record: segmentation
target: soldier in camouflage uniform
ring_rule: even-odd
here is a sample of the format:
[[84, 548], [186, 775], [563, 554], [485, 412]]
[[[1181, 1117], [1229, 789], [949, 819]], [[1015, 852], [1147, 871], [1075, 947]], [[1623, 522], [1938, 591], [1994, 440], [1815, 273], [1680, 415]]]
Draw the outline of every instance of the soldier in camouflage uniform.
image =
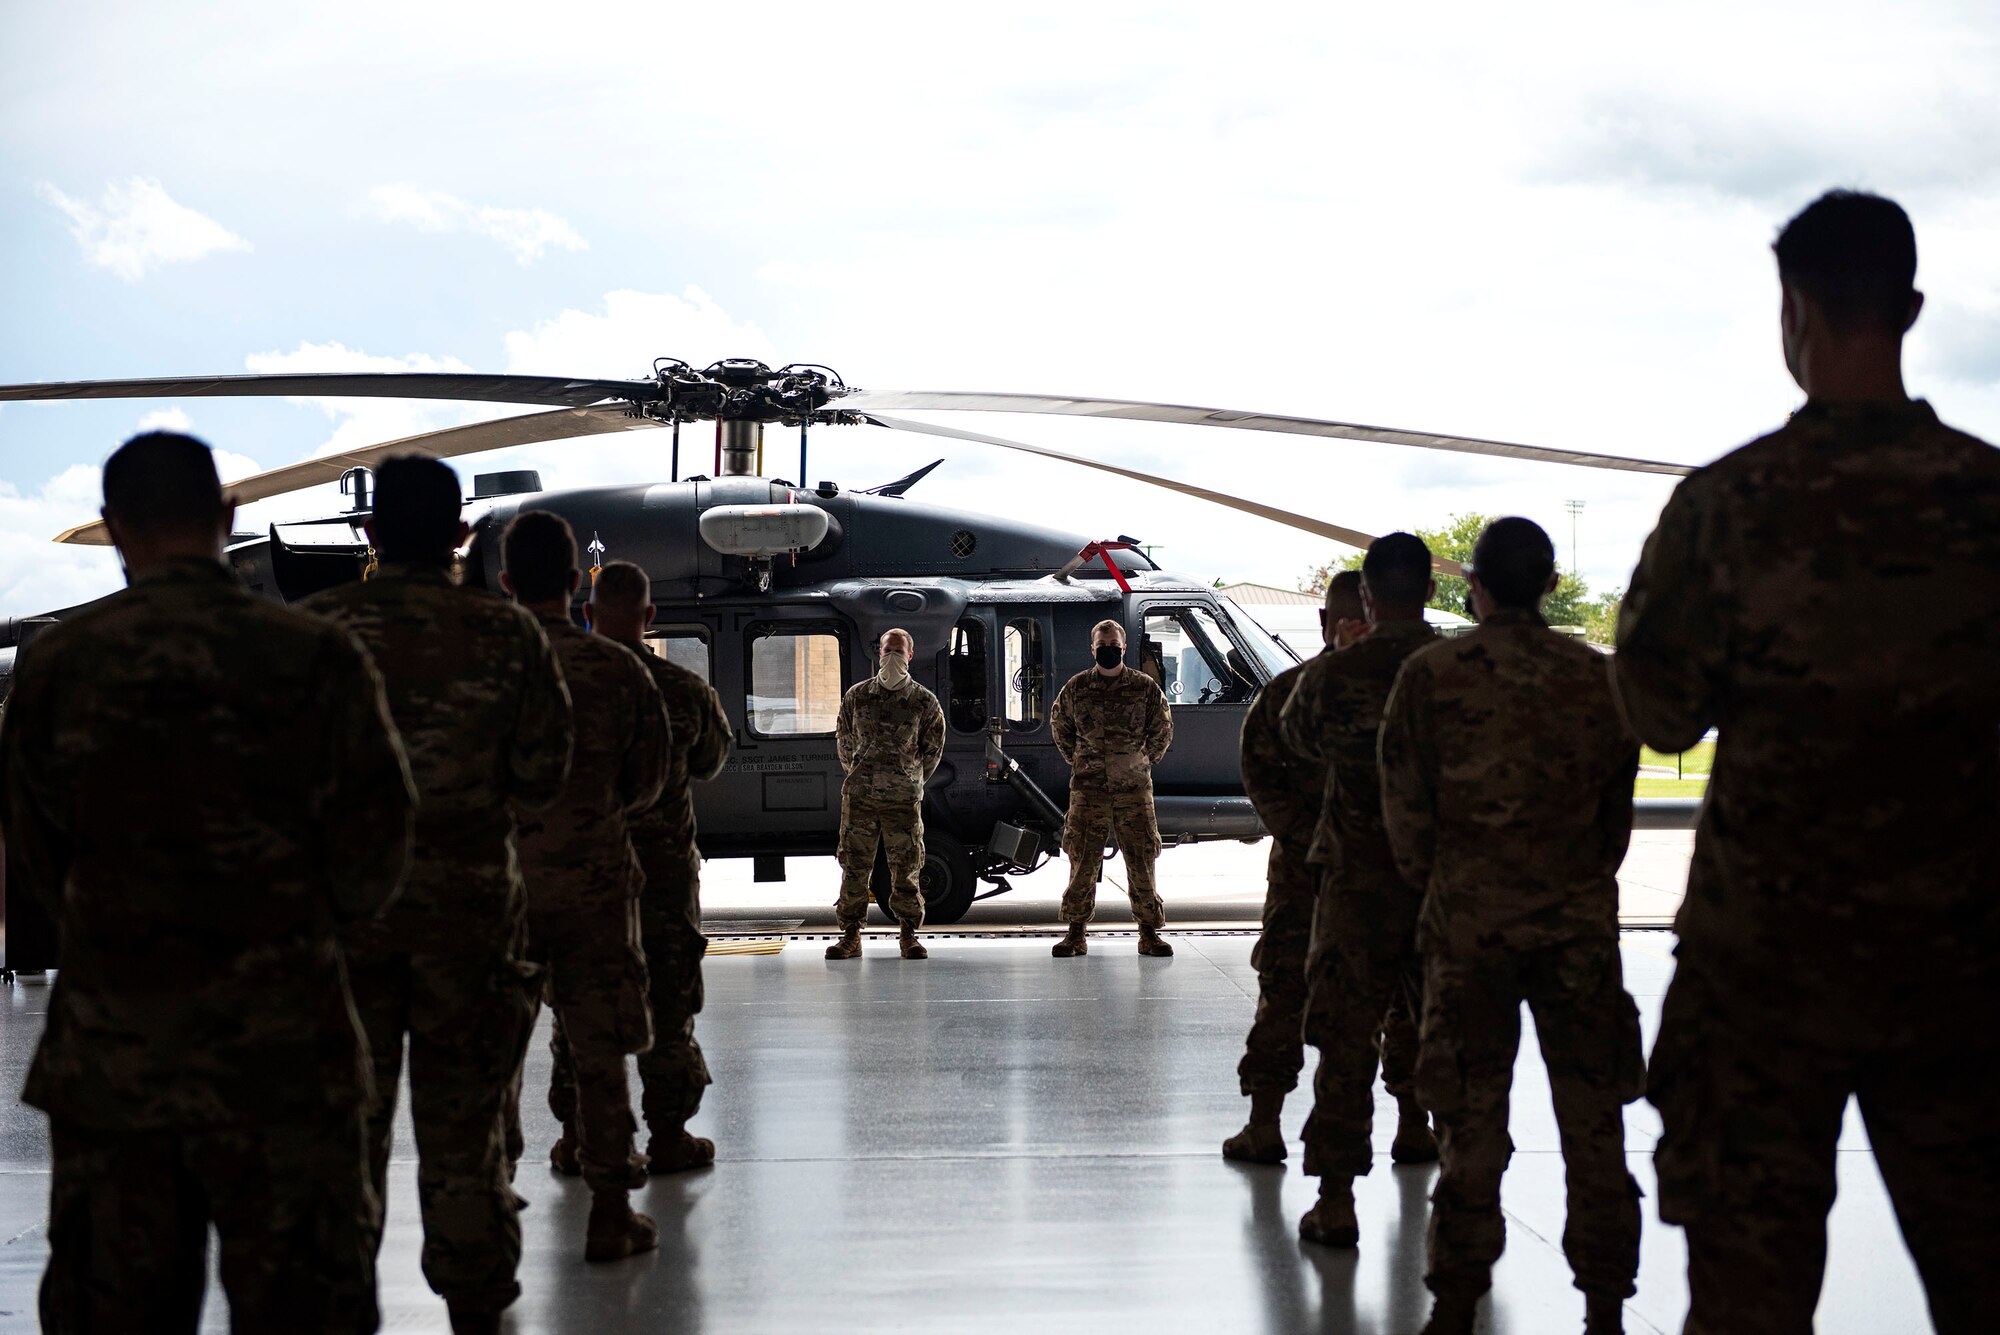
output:
[[[723, 766], [732, 733], [717, 693], [697, 674], [645, 649], [642, 636], [655, 613], [646, 573], [628, 561], [606, 563], [595, 579], [585, 613], [593, 631], [631, 649], [650, 674], [664, 701], [670, 723], [671, 756], [667, 778], [656, 804], [627, 821], [643, 875], [640, 903], [641, 940], [647, 966], [653, 1046], [638, 1056], [643, 1116], [650, 1133], [646, 1156], [650, 1174], [668, 1174], [714, 1163], [715, 1147], [710, 1139], [690, 1135], [684, 1127], [697, 1111], [710, 1076], [693, 1028], [703, 1000], [701, 965], [707, 942], [700, 929], [699, 875], [701, 860], [695, 844], [695, 818], [690, 783], [711, 780]], [[559, 1016], [550, 1036], [554, 1060], [549, 1104], [566, 1126], [575, 1119], [574, 1071]], [[575, 1176], [582, 1169], [572, 1151], [556, 1162], [559, 1170]]]
[[1901, 338], [1919, 311], [1914, 235], [1902, 210], [1879, 197], [1833, 194], [1802, 212], [1777, 240], [1785, 353], [1808, 400], [1787, 425], [1696, 472], [1676, 489], [1647, 544], [1621, 611], [1616, 676], [1629, 719], [1648, 745], [1677, 752], [1717, 727], [1720, 737], [1678, 928], [1678, 961], [1654, 1050], [1649, 1094], [1665, 1124], [1656, 1152], [1661, 1217], [1687, 1229], [1691, 1332], [1809, 1332], [1819, 1295], [1843, 1110], [1854, 1096], [1941, 1335], [2000, 1330], [2000, 1137], [1993, 1131], [1992, 1074], [2000, 1062], [2000, 600], [2000, 454], [1907, 397], [1900, 372]]
[[1435, 1295], [1430, 1335], [1473, 1331], [1475, 1308], [1505, 1243], [1499, 1186], [1512, 1151], [1507, 1116], [1524, 1000], [1531, 1009], [1552, 1092], [1567, 1174], [1568, 1207], [1563, 1246], [1587, 1305], [1587, 1335], [1616, 1335], [1623, 1299], [1634, 1292], [1640, 1233], [1639, 1189], [1626, 1168], [1622, 1107], [1642, 1093], [1643, 1065], [1636, 1007], [1623, 987], [1617, 935], [1618, 871], [1629, 842], [1638, 747], [1619, 716], [1605, 656], [1548, 628], [1536, 609], [1557, 579], [1548, 535], [1527, 519], [1506, 518], [1489, 525], [1476, 544], [1469, 582], [1479, 629], [1414, 654], [1402, 669], [1381, 726], [1382, 811], [1398, 868], [1424, 895], [1419, 935], [1426, 974], [1417, 1081], [1419, 1099], [1437, 1119], [1443, 1166], [1432, 1196], [1427, 1283]]
[[1168, 752], [1174, 726], [1163, 693], [1153, 677], [1124, 665], [1125, 633], [1119, 621], [1105, 620], [1093, 627], [1092, 644], [1097, 665], [1071, 678], [1059, 692], [1050, 714], [1051, 737], [1071, 770], [1068, 810], [1062, 845], [1072, 869], [1060, 910], [1069, 930], [1051, 951], [1059, 959], [1087, 954], [1086, 926], [1093, 916], [1104, 848], [1113, 835], [1124, 856], [1131, 909], [1140, 931], [1139, 954], [1171, 957], [1173, 948], [1159, 936], [1165, 911], [1155, 885], [1154, 864], [1161, 847], [1154, 808], [1151, 771]]
[[527, 892], [529, 957], [547, 967], [549, 995], [568, 1047], [573, 1078], [573, 1110], [551, 1097], [552, 1112], [572, 1114], [550, 1156], [559, 1168], [571, 1154], [594, 1195], [584, 1251], [587, 1261], [614, 1261], [657, 1246], [658, 1234], [651, 1217], [631, 1211], [628, 1192], [645, 1183], [646, 1160], [636, 1154], [625, 1057], [648, 1050], [652, 1040], [647, 971], [639, 929], [640, 870], [627, 822], [659, 799], [672, 756], [670, 725], [661, 696], [644, 667], [625, 647], [579, 628], [569, 618], [570, 600], [581, 580], [574, 537], [566, 521], [547, 511], [527, 511], [514, 518], [503, 538], [503, 583], [516, 600], [537, 616], [562, 667], [575, 707], [575, 741], [568, 773], [555, 803], [522, 821], [519, 844]]
[[885, 853], [891, 878], [890, 911], [900, 924], [900, 954], [905, 959], [927, 959], [927, 950], [915, 936], [925, 914], [919, 879], [924, 861], [922, 802], [924, 787], [942, 757], [946, 721], [936, 696], [909, 676], [908, 670], [915, 646], [906, 630], [892, 629], [879, 638], [879, 674], [845, 692], [838, 714], [836, 734], [838, 756], [844, 771], [839, 852], [843, 875], [835, 911], [842, 937], [826, 950], [827, 960], [853, 959], [861, 955], [860, 928], [865, 921], [878, 843]]
[[368, 1332], [378, 1328], [371, 1230], [376, 1213], [362, 1136], [371, 1079], [343, 976], [335, 929], [366, 921], [390, 902], [407, 863], [415, 797], [375, 671], [350, 635], [251, 596], [221, 562], [230, 518], [207, 447], [185, 436], [156, 433], [129, 441], [104, 467], [105, 513], [131, 585], [47, 631], [24, 656], [0, 734], [0, 812], [14, 892], [38, 894], [61, 924], [62, 963], [22, 1098], [50, 1115], [53, 1165], [40, 1328], [48, 1332], [195, 1331], [203, 1303], [208, 1227], [215, 1226], [233, 1327], [240, 1331]]
[[381, 464], [369, 534], [380, 564], [371, 578], [314, 595], [302, 606], [349, 629], [370, 650], [385, 680], [389, 706], [404, 739], [420, 799], [415, 855], [403, 895], [384, 917], [344, 932], [349, 978], [372, 1055], [376, 1094], [369, 1120], [371, 1165], [377, 1194], [385, 1193], [398, 1083], [407, 1038], [426, 1279], [446, 1299], [457, 1331], [493, 1330], [517, 1293], [520, 1231], [499, 1114], [531, 1034], [541, 977], [524, 959], [525, 901], [514, 845], [518, 815], [554, 799], [567, 766], [571, 742], [570, 699], [546, 638], [531, 617], [492, 594], [457, 586], [449, 574], [454, 551], [469, 535], [460, 518], [460, 483], [447, 464], [407, 455]]
[[1358, 1239], [1351, 1180], [1372, 1170], [1373, 1089], [1379, 1060], [1385, 1087], [1398, 1102], [1399, 1128], [1390, 1152], [1395, 1163], [1429, 1162], [1437, 1152], [1412, 1089], [1416, 1047], [1409, 1019], [1422, 992], [1414, 939], [1419, 896], [1400, 880], [1383, 831], [1375, 750], [1382, 709], [1403, 661], [1436, 638], [1422, 615], [1432, 587], [1430, 551], [1412, 535], [1397, 532], [1376, 540], [1363, 561], [1361, 592], [1369, 625], [1358, 643], [1308, 664], [1279, 718], [1283, 743], [1326, 774], [1307, 860], [1323, 871], [1308, 974], [1308, 1041], [1319, 1049], [1313, 1109], [1304, 1131], [1305, 1171], [1321, 1178], [1320, 1199], [1300, 1221], [1301, 1238], [1331, 1246], [1352, 1247]]
[[[1288, 1157], [1280, 1122], [1285, 1096], [1294, 1089], [1304, 1060], [1303, 1035], [1307, 997], [1307, 960], [1319, 897], [1319, 871], [1307, 859], [1325, 780], [1324, 766], [1304, 760], [1281, 743], [1278, 728], [1280, 714], [1305, 668], [1301, 664], [1279, 674], [1258, 693], [1246, 718], [1241, 737], [1240, 766], [1245, 788], [1271, 838], [1261, 935], [1250, 956], [1260, 984], [1255, 1014], [1238, 1071], [1242, 1093], [1252, 1101], [1246, 1127], [1223, 1143], [1223, 1157], [1247, 1162], [1278, 1163]], [[1329, 580], [1321, 616], [1327, 654], [1335, 651], [1342, 625], [1365, 624], [1357, 571], [1343, 571]]]

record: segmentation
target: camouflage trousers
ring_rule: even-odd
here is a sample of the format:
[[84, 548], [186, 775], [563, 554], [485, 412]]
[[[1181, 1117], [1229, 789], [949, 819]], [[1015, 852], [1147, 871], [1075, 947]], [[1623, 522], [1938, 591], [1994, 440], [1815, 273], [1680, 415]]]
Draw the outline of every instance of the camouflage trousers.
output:
[[1329, 873], [1318, 898], [1307, 975], [1306, 1041], [1319, 1050], [1313, 1081], [1314, 1103], [1302, 1134], [1305, 1174], [1352, 1178], [1369, 1174], [1373, 1165], [1374, 1085], [1379, 1069], [1386, 1092], [1397, 1098], [1413, 1093], [1419, 1049], [1416, 1019], [1422, 1004], [1422, 972], [1414, 941], [1418, 896], [1399, 883], [1362, 884]]
[[373, 1245], [378, 1206], [368, 1184], [362, 1112], [357, 1109], [292, 1120], [183, 1130], [106, 1130], [57, 1121], [52, 1124], [52, 1172], [48, 1230], [50, 1254], [40, 1293], [40, 1329], [62, 1335], [104, 1332], [194, 1332], [200, 1323], [210, 1222], [220, 1241], [219, 1271], [234, 1332], [321, 1332], [344, 1335], [378, 1329]]
[[[631, 904], [624, 923], [614, 929], [608, 921], [580, 922], [572, 918], [552, 920], [530, 914], [529, 959], [545, 965], [556, 1031], [567, 1050], [570, 1078], [560, 1103], [552, 1083], [549, 1107], [566, 1126], [574, 1129], [582, 1175], [594, 1191], [608, 1192], [628, 1190], [636, 1129], [627, 1079], [627, 1055], [648, 1050], [653, 1037], [647, 1003], [648, 969], [637, 944], [637, 906]], [[513, 1115], [518, 1125], [518, 1073]]]
[[[674, 1135], [695, 1115], [711, 1078], [694, 1032], [694, 1019], [703, 1004], [701, 964], [706, 938], [686, 939], [685, 933], [648, 933], [643, 940], [649, 984], [649, 1001], [654, 1039], [651, 1047], [638, 1056], [642, 1117], [651, 1135]], [[548, 1104], [555, 1116], [566, 1125], [576, 1119], [576, 1077], [566, 1032], [559, 1013], [552, 1028], [550, 1042], [553, 1064]]]
[[1664, 1130], [1655, 1152], [1661, 1219], [1684, 1226], [1689, 1247], [1690, 1335], [1805, 1335], [1812, 1330], [1827, 1253], [1826, 1216], [1836, 1194], [1836, 1151], [1847, 1102], [1856, 1099], [1880, 1173], [1928, 1296], [1930, 1322], [1940, 1335], [2000, 1331], [2000, 1139], [1993, 1130], [1992, 1072], [2000, 1062], [2000, 1006], [1994, 986], [2000, 960], [1965, 969], [1934, 958], [1821, 980], [1808, 1001], [1801, 988], [1777, 984], [1783, 962], [1731, 988], [1696, 965], [1683, 943], [1653, 1053], [1648, 1095], [1661, 1114]]
[[1307, 966], [1319, 881], [1318, 867], [1305, 862], [1303, 854], [1274, 839], [1267, 864], [1267, 887], [1260, 938], [1251, 953], [1251, 963], [1258, 976], [1258, 995], [1253, 1021], [1238, 1068], [1241, 1091], [1245, 1096], [1288, 1093], [1295, 1088], [1304, 1060], [1304, 1031], [1307, 1000]]
[[1640, 1189], [1627, 1170], [1622, 1109], [1643, 1090], [1644, 1066], [1636, 1006], [1624, 988], [1616, 937], [1609, 933], [1525, 951], [1497, 949], [1454, 955], [1438, 949], [1428, 953], [1416, 1096], [1436, 1120], [1442, 1169], [1432, 1193], [1427, 1284], [1433, 1291], [1484, 1292], [1490, 1285], [1490, 1268], [1505, 1248], [1499, 1186], [1513, 1149], [1508, 1129], [1511, 1086], [1519, 1047], [1522, 1003], [1530, 1007], [1549, 1078], [1566, 1171], [1568, 1215], [1562, 1243], [1578, 1288], [1593, 1294], [1628, 1297], [1634, 1293], [1640, 1240]]
[[1154, 865], [1161, 848], [1151, 788], [1124, 792], [1071, 787], [1061, 846], [1071, 865], [1070, 878], [1061, 903], [1060, 918], [1067, 923], [1080, 924], [1093, 920], [1105, 846], [1115, 837], [1128, 877], [1127, 893], [1135, 922], [1156, 929], [1164, 924], [1164, 906], [1156, 888]]
[[835, 909], [837, 922], [842, 931], [865, 925], [878, 846], [886, 856], [890, 877], [889, 912], [902, 924], [920, 928], [925, 914], [919, 879], [925, 856], [921, 799], [878, 800], [843, 789], [838, 854], [843, 873]]
[[[470, 1311], [499, 1311], [518, 1297], [519, 1226], [502, 1129], [502, 1109], [527, 1047], [542, 981], [539, 971], [502, 949], [484, 947], [455, 954], [391, 954], [353, 947], [346, 952], [350, 987], [371, 1050], [375, 1094], [367, 1124], [370, 1176], [379, 1208], [386, 1208], [386, 1179], [401, 1066], [407, 1037], [412, 1119], [419, 1158], [418, 1195], [424, 1226], [422, 1269], [432, 1288], [450, 1303]], [[379, 1252], [382, 1222], [378, 1212], [371, 1244]]]

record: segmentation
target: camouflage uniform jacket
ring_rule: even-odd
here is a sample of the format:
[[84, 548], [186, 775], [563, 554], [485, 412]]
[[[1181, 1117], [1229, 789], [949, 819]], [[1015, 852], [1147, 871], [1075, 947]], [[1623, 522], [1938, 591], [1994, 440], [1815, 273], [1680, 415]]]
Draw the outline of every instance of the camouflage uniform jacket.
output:
[[629, 820], [630, 836], [644, 866], [653, 867], [685, 861], [691, 871], [700, 865], [692, 784], [715, 778], [727, 757], [733, 733], [716, 691], [695, 673], [645, 649], [642, 645], [627, 643], [651, 677], [665, 704], [671, 740], [668, 771], [657, 802]]
[[0, 802], [14, 891], [40, 894], [60, 924], [63, 957], [23, 1099], [65, 1122], [110, 1129], [191, 1127], [360, 1106], [370, 1091], [362, 1041], [343, 979], [334, 928], [372, 917], [392, 898], [408, 862], [415, 796], [375, 670], [355, 640], [335, 627], [254, 597], [215, 561], [174, 561], [43, 634], [25, 655], [0, 733]]
[[941, 761], [945, 732], [945, 718], [935, 694], [912, 679], [897, 689], [885, 685], [878, 676], [857, 684], [846, 692], [838, 712], [836, 731], [837, 754], [846, 776], [843, 794], [891, 805], [921, 800], [924, 786]]
[[1607, 656], [1549, 628], [1533, 609], [1500, 609], [1469, 633], [1431, 646], [1406, 661], [1387, 707], [1381, 730], [1382, 809], [1388, 838], [1404, 880], [1426, 893], [1418, 925], [1421, 948], [1527, 950], [1599, 935], [1615, 938], [1618, 902], [1617, 873], [1630, 839], [1638, 748], [1617, 711]]
[[1410, 656], [1436, 640], [1436, 634], [1422, 621], [1389, 621], [1374, 625], [1367, 636], [1345, 649], [1323, 653], [1307, 663], [1279, 721], [1282, 741], [1299, 756], [1324, 768], [1318, 816], [1307, 859], [1354, 874], [1394, 875], [1392, 858], [1383, 834], [1381, 793], [1377, 767], [1377, 741], [1383, 709], [1400, 668]]
[[648, 672], [627, 647], [581, 629], [563, 617], [540, 619], [569, 687], [575, 717], [575, 740], [568, 773], [557, 799], [544, 810], [521, 818], [520, 843], [531, 917], [542, 924], [577, 915], [597, 924], [601, 914], [625, 911], [633, 921], [640, 875], [627, 821], [658, 801], [672, 762], [672, 738], [665, 705]]
[[1245, 719], [1241, 736], [1240, 764], [1244, 788], [1268, 833], [1303, 861], [1319, 816], [1325, 771], [1323, 765], [1303, 759], [1283, 743], [1279, 728], [1280, 715], [1309, 665], [1301, 664], [1281, 672], [1259, 691]]
[[524, 893], [514, 844], [516, 813], [546, 805], [557, 794], [568, 763], [571, 741], [570, 699], [549, 644], [532, 616], [497, 596], [455, 585], [443, 568], [384, 563], [372, 579], [333, 588], [303, 601], [302, 608], [335, 621], [361, 639], [380, 669], [420, 797], [415, 857], [402, 897], [380, 921], [349, 937], [352, 943], [397, 953], [512, 945], [521, 927]]
[[1666, 752], [1687, 748], [1713, 726], [1720, 736], [1677, 930], [1703, 956], [1792, 976], [1826, 973], [1826, 960], [1989, 958], [2000, 944], [2000, 588], [2000, 450], [1940, 423], [1927, 403], [1803, 406], [1786, 426], [1701, 469], [1678, 485], [1646, 545], [1621, 610], [1615, 668], [1622, 703], [1639, 737]]
[[1050, 714], [1051, 734], [1060, 754], [1071, 769], [1070, 788], [1116, 793], [1151, 791], [1151, 769], [1163, 759], [1171, 744], [1173, 725], [1164, 694], [1151, 675], [1129, 668], [1110, 677], [1092, 668], [1075, 675], [1060, 689]]

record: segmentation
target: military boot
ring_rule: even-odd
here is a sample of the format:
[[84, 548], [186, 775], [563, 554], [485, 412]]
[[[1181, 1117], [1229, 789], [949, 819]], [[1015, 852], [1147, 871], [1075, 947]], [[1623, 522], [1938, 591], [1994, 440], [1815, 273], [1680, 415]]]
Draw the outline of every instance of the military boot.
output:
[[1157, 928], [1141, 924], [1137, 952], [1142, 956], [1171, 957], [1174, 953], [1172, 946], [1161, 938]]
[[585, 1256], [586, 1262], [609, 1262], [619, 1260], [658, 1247], [658, 1230], [650, 1216], [632, 1211], [625, 1191], [615, 1190], [594, 1196], [588, 1223]]
[[1302, 1240], [1334, 1248], [1349, 1249], [1358, 1246], [1358, 1222], [1352, 1193], [1351, 1178], [1322, 1177], [1320, 1197], [1315, 1206], [1299, 1222], [1299, 1235]]
[[1602, 1294], [1586, 1294], [1586, 1322], [1584, 1335], [1623, 1335], [1622, 1315], [1623, 1300], [1617, 1296]]
[[900, 934], [900, 954], [903, 959], [912, 960], [928, 959], [928, 949], [918, 940], [915, 927], [908, 923], [902, 923]]
[[1067, 935], [1052, 947], [1052, 955], [1057, 958], [1069, 958], [1087, 954], [1086, 928], [1085, 924], [1072, 922], [1069, 926]]
[[1474, 1335], [1477, 1305], [1480, 1295], [1459, 1290], [1447, 1289], [1435, 1293], [1432, 1312], [1420, 1335]]
[[715, 1146], [711, 1139], [689, 1135], [683, 1124], [652, 1134], [648, 1144], [648, 1172], [653, 1175], [665, 1175], [713, 1165], [715, 1158]]
[[500, 1335], [502, 1316], [500, 1312], [470, 1311], [447, 1305], [452, 1335]]
[[1397, 1164], [1423, 1164], [1438, 1161], [1439, 1150], [1427, 1116], [1410, 1094], [1398, 1095], [1399, 1118], [1397, 1130], [1391, 1148], [1391, 1160]]
[[1284, 1099], [1283, 1092], [1253, 1094], [1249, 1119], [1243, 1129], [1222, 1143], [1222, 1156], [1233, 1161], [1275, 1165], [1285, 1160], [1288, 1153], [1280, 1121]]
[[826, 949], [825, 958], [829, 960], [843, 960], [859, 958], [862, 952], [859, 926], [851, 926], [843, 929], [840, 939]]
[[581, 1175], [578, 1138], [574, 1124], [566, 1121], [562, 1125], [562, 1132], [559, 1138], [551, 1147], [550, 1158], [552, 1167], [563, 1175], [573, 1177]]

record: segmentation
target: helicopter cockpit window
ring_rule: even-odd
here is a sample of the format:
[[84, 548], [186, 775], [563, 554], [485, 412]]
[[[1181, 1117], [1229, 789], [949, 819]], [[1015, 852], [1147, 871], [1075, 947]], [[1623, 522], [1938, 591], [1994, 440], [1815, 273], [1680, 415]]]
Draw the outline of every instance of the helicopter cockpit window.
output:
[[1244, 609], [1232, 600], [1224, 598], [1222, 602], [1225, 612], [1240, 637], [1262, 663], [1267, 677], [1274, 677], [1301, 661], [1288, 647], [1270, 633]]
[[959, 623], [953, 630], [947, 659], [948, 715], [952, 727], [959, 732], [976, 733], [984, 730], [987, 722], [986, 627], [981, 621], [969, 619]]
[[1200, 607], [1149, 611], [1133, 664], [1155, 676], [1171, 705], [1182, 706], [1246, 703], [1257, 688], [1256, 674], [1209, 611]]
[[707, 631], [699, 627], [667, 627], [649, 630], [643, 640], [644, 647], [650, 652], [694, 673], [705, 682], [712, 683], [711, 651]]
[[1041, 623], [1032, 619], [1019, 619], [1008, 623], [1004, 635], [1004, 655], [1003, 664], [1007, 721], [1015, 728], [1024, 730], [1038, 727], [1046, 715], [1047, 678]]
[[833, 734], [843, 691], [840, 638], [833, 631], [765, 627], [751, 632], [747, 713], [751, 733], [767, 737]]

